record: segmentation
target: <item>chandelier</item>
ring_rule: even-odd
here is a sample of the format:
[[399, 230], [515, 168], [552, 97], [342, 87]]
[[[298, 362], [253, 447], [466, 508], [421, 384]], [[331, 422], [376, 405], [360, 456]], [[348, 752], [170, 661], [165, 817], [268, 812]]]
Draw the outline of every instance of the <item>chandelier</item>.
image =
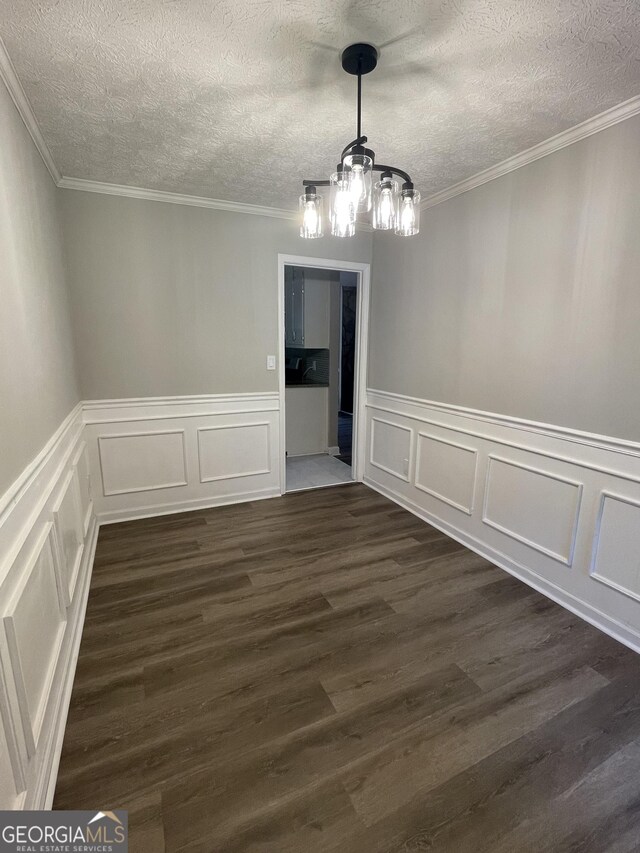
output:
[[[299, 200], [299, 209], [301, 217], [300, 236], [309, 239], [322, 237], [324, 231], [323, 198], [318, 192], [318, 187], [329, 187], [329, 218], [331, 234], [340, 237], [354, 236], [357, 218], [372, 211], [372, 225], [375, 230], [392, 231], [401, 236], [411, 236], [419, 232], [420, 209], [420, 194], [415, 188], [408, 173], [395, 167], [376, 164], [374, 151], [363, 145], [368, 141], [361, 131], [362, 77], [375, 69], [378, 58], [377, 48], [365, 43], [356, 43], [346, 48], [341, 55], [342, 68], [349, 74], [357, 76], [357, 137], [343, 149], [338, 165], [328, 180], [303, 180], [304, 191]], [[372, 181], [372, 173], [380, 173], [380, 180]], [[402, 180], [401, 187], [394, 176]]]

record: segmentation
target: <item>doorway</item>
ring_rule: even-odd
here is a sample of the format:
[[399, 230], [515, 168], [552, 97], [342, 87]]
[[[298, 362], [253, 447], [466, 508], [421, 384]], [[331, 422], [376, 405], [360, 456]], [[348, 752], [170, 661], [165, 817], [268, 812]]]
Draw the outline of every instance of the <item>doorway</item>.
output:
[[280, 409], [281, 493], [343, 484], [362, 479], [364, 464], [364, 405], [369, 299], [369, 265], [358, 263], [284, 255], [279, 255], [279, 386]]

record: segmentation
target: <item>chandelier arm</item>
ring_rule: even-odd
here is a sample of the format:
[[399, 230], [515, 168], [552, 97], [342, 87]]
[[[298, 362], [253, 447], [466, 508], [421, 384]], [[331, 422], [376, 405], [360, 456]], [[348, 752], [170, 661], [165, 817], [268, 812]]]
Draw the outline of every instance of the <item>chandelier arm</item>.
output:
[[303, 180], [302, 182], [304, 187], [311, 186], [330, 186], [330, 180]]
[[373, 170], [379, 172], [390, 172], [400, 177], [407, 183], [413, 185], [411, 178], [408, 173], [398, 168], [392, 166], [388, 166], [379, 164], [374, 164], [372, 168]]

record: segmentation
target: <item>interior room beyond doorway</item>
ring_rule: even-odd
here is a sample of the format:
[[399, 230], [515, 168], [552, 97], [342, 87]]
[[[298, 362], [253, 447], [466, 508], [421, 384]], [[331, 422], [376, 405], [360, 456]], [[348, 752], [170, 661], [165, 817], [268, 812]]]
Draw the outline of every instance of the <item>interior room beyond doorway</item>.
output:
[[357, 314], [357, 294], [358, 274], [354, 272], [287, 265], [285, 269], [285, 399], [286, 421], [286, 489], [291, 491], [352, 482], [352, 455]]

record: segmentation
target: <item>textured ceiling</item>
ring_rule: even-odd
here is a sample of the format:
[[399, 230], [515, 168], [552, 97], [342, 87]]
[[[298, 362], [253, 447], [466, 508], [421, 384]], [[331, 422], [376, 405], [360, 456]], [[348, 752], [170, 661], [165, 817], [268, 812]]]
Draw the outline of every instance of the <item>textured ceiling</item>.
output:
[[355, 80], [340, 70], [339, 49], [356, 40], [382, 45], [379, 68], [364, 80], [363, 129], [380, 162], [390, 162], [410, 171], [424, 198], [633, 96], [640, 94], [640, 0], [252, 0], [1, 0], [0, 32], [60, 172], [66, 176], [287, 208], [295, 206], [301, 179], [327, 176], [342, 148], [355, 134]]

